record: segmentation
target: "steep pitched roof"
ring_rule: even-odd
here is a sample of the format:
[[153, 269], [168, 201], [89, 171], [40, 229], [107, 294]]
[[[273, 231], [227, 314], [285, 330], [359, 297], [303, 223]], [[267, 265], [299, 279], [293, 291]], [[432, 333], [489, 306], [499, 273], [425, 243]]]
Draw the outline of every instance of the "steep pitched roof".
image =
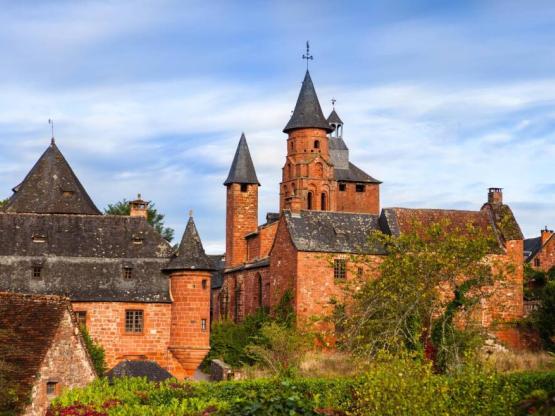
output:
[[223, 283], [223, 272], [225, 268], [225, 255], [208, 255], [208, 257], [212, 263], [214, 268], [211, 278], [211, 289], [218, 289], [222, 287]]
[[330, 124], [343, 124], [342, 120], [340, 118], [334, 108], [328, 117], [326, 121]]
[[205, 253], [201, 240], [192, 217], [190, 217], [177, 252], [172, 257], [164, 270], [168, 271], [187, 270], [204, 270], [213, 271], [215, 268], [213, 263]]
[[334, 131], [324, 116], [312, 81], [309, 73], [307, 69], [300, 91], [293, 114], [289, 121], [283, 130], [285, 134], [295, 129], [306, 128], [320, 128], [329, 132]]
[[323, 211], [303, 211], [299, 214], [293, 214], [289, 211], [284, 211], [284, 219], [294, 245], [299, 251], [318, 252], [353, 253], [370, 252], [374, 254], [384, 254], [383, 249], [378, 247], [372, 248], [368, 247], [368, 238], [370, 231], [379, 230], [378, 215]]
[[526, 261], [530, 261], [540, 250], [542, 246], [541, 239], [541, 235], [540, 237], [530, 238], [523, 241], [524, 246], [523, 248], [524, 254], [526, 257]]
[[247, 184], [260, 184], [258, 180], [244, 133], [243, 133], [240, 138], [232, 164], [227, 178], [223, 185], [227, 185], [234, 183]]
[[113, 378], [128, 377], [146, 377], [149, 381], [160, 382], [174, 377], [173, 375], [158, 365], [155, 361], [141, 360], [123, 360], [105, 374], [111, 381]]
[[489, 211], [493, 221], [496, 227], [499, 231], [504, 240], [522, 240], [524, 237], [519, 225], [511, 209], [508, 205], [500, 203], [487, 203], [482, 206], [482, 211]]
[[97, 215], [101, 214], [74, 173], [72, 169], [54, 142], [53, 141], [36, 163], [20, 185], [13, 189], [14, 193], [4, 208], [4, 212], [65, 214], [78, 214]]
[[63, 317], [65, 313], [71, 311], [69, 300], [55, 296], [37, 296], [0, 292], [0, 358], [10, 366], [12, 371], [6, 371], [9, 386], [17, 386], [18, 401], [23, 405], [30, 398], [31, 390], [34, 384], [42, 362], [51, 346]]
[[380, 184], [381, 182], [366, 173], [355, 165], [349, 161], [348, 165], [348, 169], [334, 169], [335, 180], [345, 182], [350, 182], [373, 183]]

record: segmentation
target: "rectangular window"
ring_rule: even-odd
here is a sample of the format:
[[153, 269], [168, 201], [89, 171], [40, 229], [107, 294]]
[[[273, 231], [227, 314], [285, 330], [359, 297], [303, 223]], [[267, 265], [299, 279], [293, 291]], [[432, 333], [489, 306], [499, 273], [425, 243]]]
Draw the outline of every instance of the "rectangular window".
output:
[[46, 392], [48, 396], [51, 396], [57, 394], [57, 387], [58, 383], [54, 381], [48, 381], [46, 384]]
[[339, 191], [343, 192], [346, 191], [346, 183], [339, 183]]
[[133, 269], [130, 267], [124, 267], [123, 270], [123, 278], [126, 280], [131, 280], [133, 277]]
[[82, 328], [86, 328], [86, 311], [76, 311], [75, 314], [77, 319], [78, 325]]
[[363, 269], [362, 267], [358, 267], [357, 270], [357, 278], [362, 278], [363, 274]]
[[205, 289], [207, 288], [207, 281], [208, 280], [204, 279], [202, 281], [202, 288]]
[[32, 273], [34, 278], [41, 278], [42, 276], [42, 266], [33, 266]]
[[207, 321], [206, 319], [202, 319], [201, 322], [201, 329], [204, 333], [207, 329]]
[[142, 333], [144, 326], [144, 319], [143, 310], [126, 310], [125, 321], [125, 331], [129, 333]]
[[365, 190], [365, 185], [363, 184], [356, 184], [356, 192], [364, 192]]
[[539, 258], [535, 258], [534, 261], [534, 265], [535, 267], [539, 267], [541, 264], [541, 262]]
[[248, 188], [248, 184], [241, 184], [241, 188], [240, 186], [241, 192], [247, 192]]
[[334, 278], [337, 279], [345, 279], [346, 277], [346, 259], [335, 259], [334, 262]]

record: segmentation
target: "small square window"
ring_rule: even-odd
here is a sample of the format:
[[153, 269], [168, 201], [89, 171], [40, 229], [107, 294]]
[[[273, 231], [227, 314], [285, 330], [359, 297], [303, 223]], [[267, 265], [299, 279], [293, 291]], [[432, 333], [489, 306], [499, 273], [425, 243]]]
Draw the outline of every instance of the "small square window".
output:
[[334, 262], [334, 278], [337, 279], [345, 279], [346, 277], [346, 259], [335, 259]]
[[131, 280], [133, 277], [133, 268], [129, 267], [124, 267], [123, 270], [123, 278], [126, 280]]
[[535, 258], [534, 261], [534, 266], [536, 267], [540, 267], [541, 263], [541, 262], [539, 258]]
[[205, 289], [207, 288], [207, 279], [203, 279], [202, 282], [202, 288]]
[[356, 192], [364, 192], [365, 190], [365, 185], [363, 184], [356, 184]]
[[48, 381], [46, 384], [46, 392], [48, 396], [51, 396], [57, 394], [57, 387], [58, 383], [53, 381]]
[[144, 319], [143, 310], [126, 310], [125, 323], [125, 331], [129, 333], [142, 333], [144, 326]]
[[207, 329], [207, 321], [206, 319], [202, 319], [201, 322], [201, 329], [204, 333]]
[[339, 191], [343, 192], [346, 191], [346, 183], [339, 183]]
[[240, 186], [241, 192], [247, 192], [248, 190], [248, 184], [241, 184], [241, 188]]
[[35, 278], [41, 278], [42, 276], [42, 266], [33, 266], [32, 271], [34, 279]]
[[363, 275], [363, 268], [361, 267], [357, 267], [357, 278], [361, 278]]
[[81, 328], [86, 328], [86, 315], [87, 315], [86, 311], [75, 311], [76, 318], [79, 326]]

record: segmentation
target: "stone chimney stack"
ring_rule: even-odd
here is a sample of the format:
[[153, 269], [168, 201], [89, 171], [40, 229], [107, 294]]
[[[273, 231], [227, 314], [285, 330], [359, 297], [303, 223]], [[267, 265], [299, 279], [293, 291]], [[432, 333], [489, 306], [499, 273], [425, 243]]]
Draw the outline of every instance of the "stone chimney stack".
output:
[[148, 217], [148, 208], [149, 202], [142, 200], [141, 195], [139, 193], [137, 199], [129, 202], [130, 210], [130, 216], [133, 217], [142, 217], [146, 220]]
[[503, 203], [503, 199], [502, 188], [496, 188], [492, 187], [494, 188], [489, 188], [488, 193], [488, 203], [498, 205]]
[[541, 230], [541, 243], [542, 245], [552, 236], [554, 232], [553, 230], [549, 230], [546, 225], [546, 227], [545, 228]]
[[292, 213], [297, 213], [298, 215], [301, 211], [302, 207], [302, 200], [299, 196], [295, 195], [294, 195], [287, 198], [286, 199], [286, 204], [285, 209], [290, 209]]

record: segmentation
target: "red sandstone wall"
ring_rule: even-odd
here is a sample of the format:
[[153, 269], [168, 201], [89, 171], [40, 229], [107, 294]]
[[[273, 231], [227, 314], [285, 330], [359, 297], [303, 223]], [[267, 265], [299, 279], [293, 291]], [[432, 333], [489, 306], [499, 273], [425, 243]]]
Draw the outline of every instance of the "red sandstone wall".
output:
[[[38, 379], [33, 387], [31, 397], [32, 402], [22, 414], [27, 415], [44, 415], [50, 401], [64, 389], [84, 386], [93, 381], [96, 376], [94, 369], [79, 335], [79, 331], [68, 310], [64, 315], [52, 344], [45, 357], [38, 372]], [[50, 381], [58, 382], [56, 395], [47, 397], [46, 383]]]
[[[105, 350], [108, 368], [111, 368], [124, 359], [135, 359], [142, 358], [156, 361], [161, 366], [177, 376], [184, 373], [183, 368], [168, 349], [170, 340], [171, 304], [156, 304], [113, 302], [73, 302], [73, 311], [87, 311], [87, 327], [92, 338], [103, 346]], [[125, 333], [125, 313], [126, 309], [139, 309], [144, 311], [144, 331], [140, 334]]]
[[278, 221], [268, 225], [260, 226], [256, 235], [249, 236], [247, 240], [247, 261], [250, 262], [268, 257], [271, 248], [276, 234]]
[[[548, 271], [551, 267], [555, 266], [555, 236], [547, 240], [541, 249], [534, 257], [531, 261], [531, 264], [534, 268], [539, 269], [544, 271]], [[539, 259], [540, 263], [539, 267], [535, 265], [534, 259]]]
[[258, 220], [258, 185], [252, 184], [247, 185], [247, 192], [241, 192], [241, 184], [232, 184], [227, 186], [226, 223], [226, 267], [230, 267], [238, 265], [245, 262], [247, 258], [247, 243], [244, 237], [249, 233], [257, 230]]
[[[253, 269], [236, 271], [225, 275], [225, 289], [229, 294], [229, 314], [228, 318], [240, 321], [249, 315], [254, 313], [261, 307], [269, 307], [270, 301], [270, 282], [269, 275], [270, 271], [268, 266]], [[235, 316], [235, 303], [237, 300], [237, 316]], [[241, 290], [236, 290], [238, 286]]]
[[269, 304], [270, 308], [274, 308], [279, 302], [288, 289], [295, 291], [296, 287], [297, 251], [290, 238], [284, 218], [282, 217], [278, 223], [275, 240], [274, 244], [270, 253], [271, 258], [269, 272], [270, 294]]
[[380, 208], [379, 184], [365, 184], [365, 192], [356, 192], [356, 183], [346, 183], [346, 191], [339, 191], [336, 193], [337, 199], [336, 206], [338, 211], [362, 213], [379, 214]]

